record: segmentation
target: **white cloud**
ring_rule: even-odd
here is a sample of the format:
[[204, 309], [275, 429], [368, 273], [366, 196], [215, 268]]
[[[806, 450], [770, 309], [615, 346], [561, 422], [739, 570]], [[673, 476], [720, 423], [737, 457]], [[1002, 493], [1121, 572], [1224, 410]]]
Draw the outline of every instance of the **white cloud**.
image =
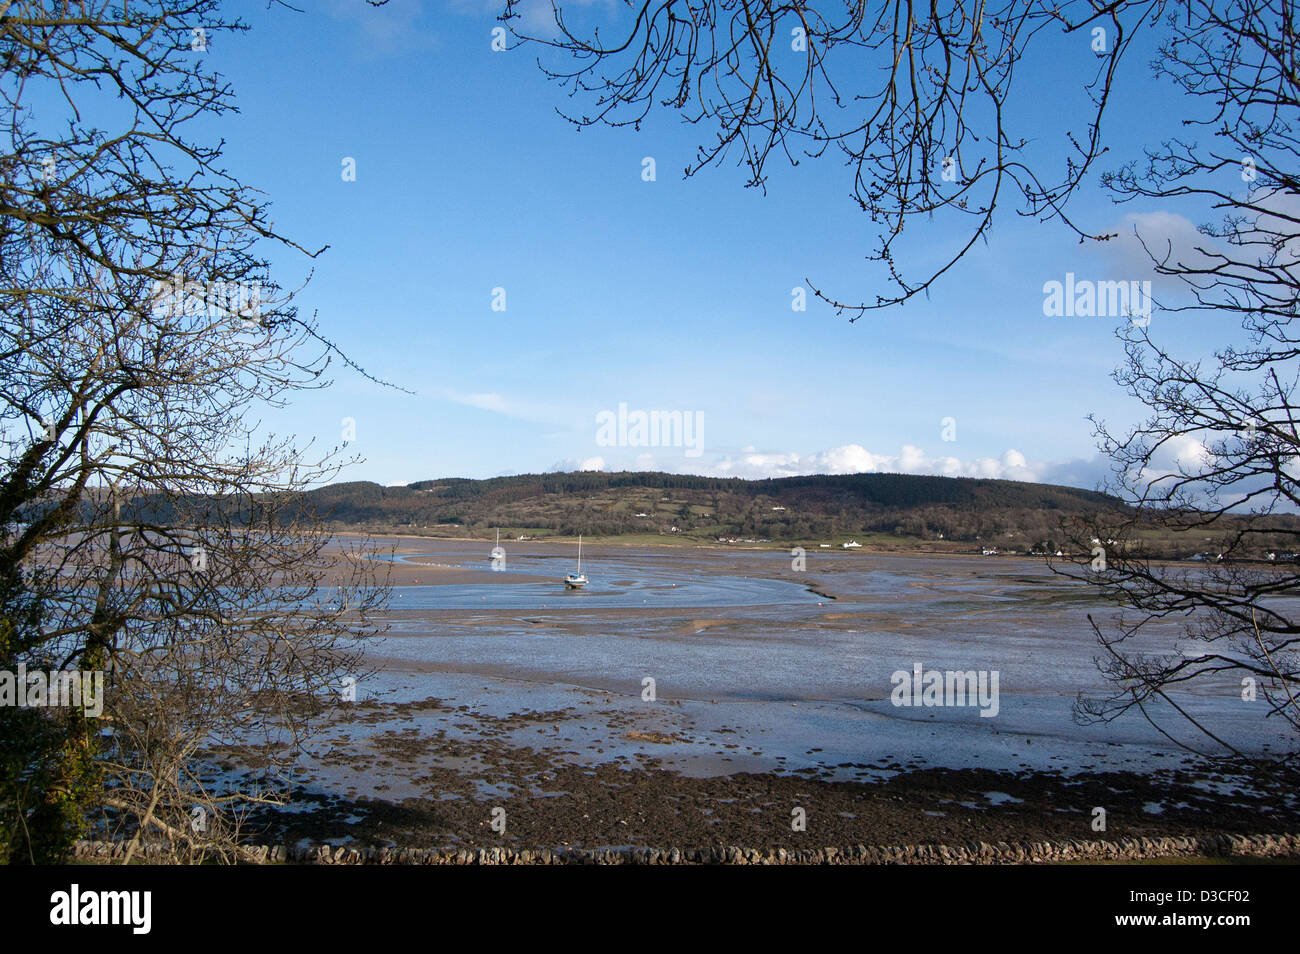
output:
[[500, 413], [508, 413], [506, 399], [501, 395], [493, 393], [460, 394], [452, 399], [467, 405]]
[[874, 453], [855, 443], [804, 455], [793, 453], [760, 453], [749, 448], [737, 456], [728, 456], [689, 471], [709, 475], [742, 477], [751, 479], [816, 474], [844, 474], [880, 472], [1007, 479], [1032, 482], [1054, 482], [1062, 471], [1076, 475], [1076, 485], [1094, 486], [1100, 472], [1096, 466], [1080, 461], [1058, 464], [1046, 462], [1030, 462], [1019, 450], [1009, 449], [999, 458], [987, 457], [964, 460], [951, 456], [930, 457], [923, 449], [913, 445], [905, 445], [895, 454]]
[[1154, 293], [1185, 292], [1187, 286], [1180, 278], [1156, 274], [1156, 262], [1164, 263], [1168, 267], [1200, 268], [1210, 266], [1211, 260], [1204, 252], [1213, 252], [1217, 244], [1216, 240], [1201, 233], [1191, 220], [1176, 213], [1159, 211], [1130, 214], [1110, 230], [1118, 234], [1105, 243], [1089, 243], [1086, 247], [1103, 259], [1108, 279], [1124, 281], [1151, 281]]
[[436, 398], [498, 414], [512, 418], [536, 423], [553, 424], [562, 416], [554, 409], [534, 401], [520, 400], [494, 392], [462, 392], [447, 387], [436, 392]]
[[1203, 472], [1213, 457], [1208, 446], [1195, 436], [1184, 434], [1172, 438], [1164, 442], [1151, 454], [1139, 476], [1140, 483], [1153, 483], [1160, 489], [1166, 479], [1172, 478], [1174, 482], [1183, 477], [1195, 476]]
[[603, 471], [607, 468], [604, 458], [597, 456], [585, 458], [568, 458], [557, 462], [550, 468], [549, 472], [565, 473], [579, 471]]
[[[930, 456], [914, 445], [905, 445], [895, 454], [875, 453], [858, 444], [849, 444], [807, 454], [762, 452], [750, 446], [735, 455], [722, 456], [710, 462], [672, 457], [659, 460], [644, 452], [632, 460], [607, 461], [602, 457], [570, 458], [557, 462], [550, 470], [554, 472], [586, 470], [619, 471], [658, 471], [705, 476], [759, 479], [820, 474], [892, 473], [997, 479], [1062, 485], [1095, 490], [1111, 475], [1109, 460], [1099, 456], [1061, 461], [1032, 461], [1017, 449], [1008, 449], [999, 457], [960, 458], [952, 456]], [[1196, 453], [1193, 442], [1180, 450], [1189, 459]]]
[[437, 35], [432, 17], [427, 17], [424, 3], [420, 0], [391, 0], [378, 7], [352, 0], [332, 0], [327, 9], [328, 15], [348, 22], [351, 34], [363, 55], [369, 58], [410, 53], [436, 45]]
[[[1178, 276], [1157, 275], [1156, 262], [1162, 262], [1167, 268], [1208, 269], [1224, 263], [1216, 254], [1226, 254], [1229, 261], [1250, 262], [1273, 253], [1277, 244], [1293, 257], [1300, 255], [1300, 247], [1295, 220], [1300, 211], [1300, 197], [1285, 190], [1258, 190], [1247, 198], [1244, 193], [1236, 197], [1244, 204], [1237, 210], [1243, 217], [1232, 248], [1225, 240], [1203, 234], [1193, 221], [1177, 213], [1162, 211], [1129, 214], [1108, 230], [1118, 234], [1104, 243], [1088, 243], [1086, 248], [1101, 260], [1109, 280], [1151, 281], [1154, 294], [1177, 292], [1187, 295], [1188, 285]], [[1206, 277], [1201, 275], [1196, 281], [1204, 285]], [[1229, 274], [1240, 275], [1241, 269], [1234, 269]], [[1222, 228], [1224, 223], [1216, 222], [1214, 227]]]
[[[521, 0], [516, 4], [514, 27], [519, 33], [540, 38], [559, 38], [555, 20], [555, 15], [551, 0]], [[582, 17], [573, 15], [575, 9], [598, 7], [601, 17], [608, 22], [599, 25], [607, 27], [630, 22], [627, 12], [609, 0], [572, 0], [566, 7], [570, 29], [575, 26], [574, 22]], [[450, 7], [458, 13], [476, 17], [490, 16], [494, 18], [500, 14], [503, 4], [498, 0], [451, 0]]]

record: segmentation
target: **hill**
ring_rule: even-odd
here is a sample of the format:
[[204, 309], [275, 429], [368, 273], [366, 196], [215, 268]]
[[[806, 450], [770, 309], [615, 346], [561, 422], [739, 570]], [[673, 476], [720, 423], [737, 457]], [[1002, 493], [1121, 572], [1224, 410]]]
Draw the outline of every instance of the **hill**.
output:
[[794, 542], [880, 536], [915, 540], [983, 541], [1025, 546], [1056, 537], [1063, 516], [1123, 508], [1119, 501], [1105, 494], [1068, 487], [1001, 480], [894, 474], [825, 475], [756, 480], [702, 477], [650, 472], [627, 473], [579, 472], [519, 475], [481, 480], [450, 478], [388, 488], [371, 482], [340, 483], [308, 492], [308, 502], [336, 528], [480, 537], [498, 526], [512, 535], [671, 536], [697, 540], [731, 539]]

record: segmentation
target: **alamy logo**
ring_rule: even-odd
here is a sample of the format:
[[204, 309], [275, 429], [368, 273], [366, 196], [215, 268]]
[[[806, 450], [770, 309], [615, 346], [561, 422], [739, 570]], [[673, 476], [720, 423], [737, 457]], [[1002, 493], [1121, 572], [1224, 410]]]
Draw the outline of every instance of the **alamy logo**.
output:
[[890, 678], [892, 684], [891, 701], [895, 707], [954, 707], [979, 706], [981, 717], [995, 717], [999, 710], [999, 671], [954, 671], [924, 670], [920, 663], [915, 663], [911, 673], [903, 670], [895, 671]]
[[259, 282], [211, 282], [204, 284], [184, 280], [183, 276], [174, 273], [169, 282], [154, 281], [151, 296], [153, 314], [160, 317], [199, 316], [214, 319], [237, 316], [248, 323], [260, 317], [263, 294], [263, 288]]
[[50, 922], [54, 925], [131, 925], [134, 934], [149, 934], [151, 927], [151, 891], [81, 891], [78, 884], [73, 883], [68, 891], [55, 891], [50, 898], [51, 903]]
[[1043, 314], [1048, 317], [1129, 317], [1138, 327], [1145, 327], [1149, 322], [1152, 311], [1151, 281], [1076, 281], [1074, 273], [1070, 272], [1065, 275], [1065, 282], [1049, 281], [1043, 285]]
[[16, 673], [0, 669], [0, 706], [25, 708], [68, 707], [81, 708], [86, 716], [99, 717], [103, 708], [103, 672], [71, 670], [27, 671], [25, 664], [19, 662]]
[[699, 457], [702, 453], [703, 412], [692, 411], [630, 410], [625, 402], [620, 402], [617, 412], [606, 410], [600, 411], [596, 417], [597, 430], [596, 443], [603, 447], [683, 447], [687, 458]]

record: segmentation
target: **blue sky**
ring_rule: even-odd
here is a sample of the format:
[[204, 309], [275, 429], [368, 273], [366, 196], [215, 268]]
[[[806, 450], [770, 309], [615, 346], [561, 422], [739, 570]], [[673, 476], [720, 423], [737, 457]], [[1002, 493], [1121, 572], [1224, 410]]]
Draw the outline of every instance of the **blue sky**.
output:
[[[872, 223], [849, 202], [847, 171], [837, 158], [774, 169], [767, 195], [744, 187], [743, 171], [729, 164], [681, 178], [704, 131], [660, 112], [640, 130], [573, 129], [554, 113], [564, 94], [539, 73], [531, 50], [491, 51], [496, 4], [395, 0], [381, 11], [356, 0], [308, 0], [302, 13], [254, 2], [232, 6], [254, 28], [246, 35], [212, 38], [206, 57], [233, 84], [241, 112], [212, 127], [226, 140], [227, 167], [272, 198], [276, 227], [306, 246], [331, 246], [316, 262], [276, 252], [276, 276], [288, 288], [315, 272], [299, 303], [360, 365], [417, 393], [387, 391], [340, 367], [327, 391], [305, 394], [264, 419], [278, 432], [338, 444], [345, 417], [356, 422], [351, 449], [366, 458], [342, 476], [388, 483], [595, 467], [754, 476], [875, 469], [1040, 479], [1092, 487], [1102, 474], [1086, 414], [1121, 423], [1137, 421], [1141, 410], [1108, 377], [1123, 355], [1112, 318], [1048, 318], [1043, 315], [1043, 283], [1071, 272], [1089, 280], [1150, 278], [1130, 239], [1092, 250], [1061, 226], [1019, 217], [1008, 206], [991, 236], [951, 272], [929, 298], [850, 323], [810, 297], [806, 312], [792, 311], [792, 289], [808, 279], [847, 298], [872, 298], [886, 279], [865, 257], [875, 245]], [[1086, 38], [1061, 38], [1054, 53], [1026, 63], [1016, 119], [1042, 135], [1037, 154], [1059, 159], [1063, 129], [1083, 126], [1078, 89], [1093, 67]], [[1107, 126], [1114, 166], [1173, 128], [1179, 95], [1150, 81], [1146, 54], [1131, 56]], [[622, 403], [632, 409], [685, 411], [703, 419], [702, 454], [688, 458], [681, 447], [616, 447], [597, 444], [597, 415]], [[1195, 210], [1115, 205], [1090, 183], [1074, 210], [1089, 228], [1187, 235]], [[917, 275], [954, 236], [946, 222], [916, 223], [901, 262]], [[1151, 324], [1194, 350], [1220, 342], [1213, 322], [1155, 314]], [[656, 158], [657, 180], [642, 181], [645, 156]], [[356, 182], [342, 181], [343, 158], [356, 160]], [[506, 311], [492, 310], [494, 288], [505, 288]], [[944, 440], [944, 418], [953, 418], [956, 440]]]

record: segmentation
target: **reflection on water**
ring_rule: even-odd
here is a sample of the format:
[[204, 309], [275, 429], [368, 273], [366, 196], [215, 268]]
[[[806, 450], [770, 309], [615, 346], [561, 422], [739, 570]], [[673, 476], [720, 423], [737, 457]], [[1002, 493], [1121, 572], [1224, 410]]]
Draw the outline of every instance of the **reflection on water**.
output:
[[[444, 584], [404, 586], [395, 592], [392, 606], [405, 610], [474, 608], [525, 609], [547, 608], [717, 607], [814, 603], [823, 598], [809, 591], [805, 584], [772, 579], [700, 574], [685, 566], [675, 573], [668, 567], [625, 559], [601, 559], [598, 569], [588, 570], [589, 584], [581, 590], [566, 590], [561, 580], [574, 568], [571, 560], [532, 556], [512, 558], [508, 565], [510, 573], [539, 577], [536, 583], [494, 583], [490, 586]], [[493, 572], [486, 562], [454, 562], [444, 553], [397, 554], [393, 562], [417, 566], [442, 567], [482, 572], [488, 582]]]

